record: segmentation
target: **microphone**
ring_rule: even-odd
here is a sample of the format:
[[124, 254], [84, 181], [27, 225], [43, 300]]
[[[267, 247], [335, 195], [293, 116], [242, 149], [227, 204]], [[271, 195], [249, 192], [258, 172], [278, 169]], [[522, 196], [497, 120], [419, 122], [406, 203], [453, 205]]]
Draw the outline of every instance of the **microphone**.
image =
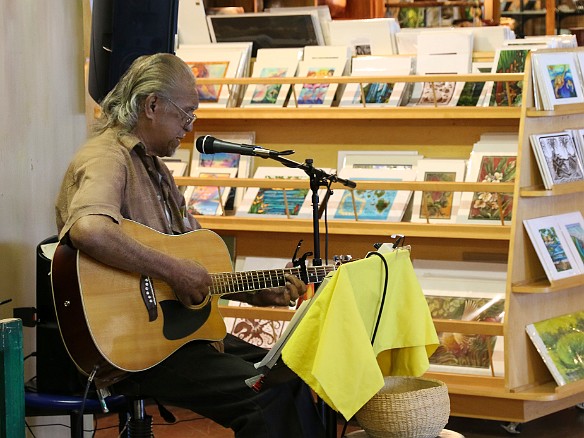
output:
[[201, 136], [196, 139], [196, 149], [201, 153], [207, 154], [224, 153], [233, 153], [250, 156], [258, 156], [263, 158], [276, 157], [283, 155], [289, 155], [294, 153], [293, 149], [280, 152], [268, 149], [255, 145], [239, 144], [221, 140], [209, 135], [204, 136]]

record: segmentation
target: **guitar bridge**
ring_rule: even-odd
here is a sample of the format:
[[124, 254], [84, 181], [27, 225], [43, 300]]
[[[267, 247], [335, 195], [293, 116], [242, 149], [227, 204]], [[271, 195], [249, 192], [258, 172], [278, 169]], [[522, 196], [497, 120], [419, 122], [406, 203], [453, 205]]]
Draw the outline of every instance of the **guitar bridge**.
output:
[[149, 319], [149, 322], [155, 321], [158, 316], [158, 311], [156, 298], [154, 286], [149, 276], [141, 275], [140, 280], [140, 287], [141, 295], [147, 310]]

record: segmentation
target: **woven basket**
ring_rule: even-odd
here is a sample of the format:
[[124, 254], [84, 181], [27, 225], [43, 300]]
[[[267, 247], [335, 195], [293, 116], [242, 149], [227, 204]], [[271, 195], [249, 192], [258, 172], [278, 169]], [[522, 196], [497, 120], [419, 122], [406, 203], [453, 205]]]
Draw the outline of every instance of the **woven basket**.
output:
[[356, 418], [359, 424], [371, 438], [437, 438], [448, 421], [450, 412], [450, 404], [447, 387], [442, 381], [411, 377], [386, 377], [384, 387], [356, 413]]

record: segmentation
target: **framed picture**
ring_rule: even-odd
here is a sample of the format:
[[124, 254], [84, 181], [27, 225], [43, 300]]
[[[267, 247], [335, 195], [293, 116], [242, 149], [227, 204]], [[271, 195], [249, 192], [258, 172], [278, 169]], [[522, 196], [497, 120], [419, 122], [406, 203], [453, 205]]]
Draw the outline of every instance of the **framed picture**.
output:
[[[456, 223], [469, 223], [499, 225], [512, 219], [513, 193], [497, 193], [484, 191], [486, 192], [462, 192], [460, 205]], [[465, 181], [470, 182], [515, 182], [517, 155], [494, 152], [480, 152], [472, 151], [471, 157]]]
[[[310, 205], [309, 189], [281, 189], [250, 187], [246, 191], [242, 201], [236, 212], [236, 216], [247, 216], [305, 218], [312, 217], [312, 211]], [[253, 178], [282, 179], [308, 179], [308, 175], [300, 169], [279, 167], [258, 167]]]
[[584, 92], [579, 74], [579, 67], [574, 52], [567, 52], [545, 53], [534, 52], [532, 56], [533, 66], [536, 79], [536, 85], [539, 89], [539, 92], [544, 105], [543, 109], [552, 110], [558, 105], [584, 102]]
[[[253, 157], [236, 154], [227, 153], [207, 154], [201, 154], [193, 147], [193, 159], [191, 165], [191, 176], [197, 174], [201, 169], [214, 168], [219, 168], [236, 169], [236, 176], [242, 178], [249, 178], [253, 163]], [[194, 136], [195, 140], [201, 136], [209, 135], [222, 140], [240, 144], [255, 144], [255, 132], [251, 131], [245, 132], [212, 132], [196, 131]], [[233, 200], [233, 205], [228, 207], [237, 208], [243, 197], [245, 188], [233, 188], [230, 192], [230, 196]]]
[[[216, 185], [202, 186], [187, 186], [184, 194], [188, 213], [195, 215], [225, 215], [226, 205], [230, 192], [230, 188], [223, 187]], [[205, 178], [212, 178], [217, 180], [224, 178], [234, 178], [237, 171], [236, 169], [222, 168], [201, 168], [191, 176]]]
[[414, 170], [418, 161], [424, 157], [416, 151], [347, 151], [340, 150], [337, 155], [337, 170], [339, 171], [344, 168], [379, 169]]
[[570, 249], [570, 243], [562, 231], [557, 217], [553, 216], [547, 216], [536, 218], [523, 220], [524, 226], [541, 263], [547, 276], [550, 281], [558, 280], [580, 274], [584, 273], [584, 266], [580, 257], [573, 255]]
[[534, 134], [530, 136], [531, 145], [539, 167], [545, 187], [549, 190], [555, 185], [559, 184], [584, 180], [584, 167], [578, 152], [571, 133], [567, 132], [558, 132], [560, 133], [540, 134]]
[[328, 203], [329, 218], [337, 220], [370, 220], [394, 222], [401, 221], [410, 200], [412, 192], [408, 190], [360, 190], [358, 182], [367, 180], [402, 181], [413, 181], [415, 177], [415, 170], [369, 169], [344, 168], [339, 173], [340, 177], [357, 182], [357, 188], [350, 190], [335, 190]]
[[[485, 85], [486, 93], [485, 106], [521, 106], [523, 86], [522, 81], [498, 82], [490, 82]], [[516, 46], [518, 47], [506, 47], [497, 49], [494, 63], [492, 73], [523, 73], [525, 68], [525, 63], [527, 56], [531, 49], [531, 47]]]
[[568, 241], [568, 245], [575, 258], [580, 258], [584, 265], [584, 219], [580, 211], [562, 214], [556, 216], [561, 229]]
[[249, 13], [229, 15], [213, 15], [207, 16], [212, 42], [226, 42], [249, 41], [253, 43], [252, 57], [256, 57], [257, 50], [263, 48], [282, 48], [301, 47], [317, 45], [324, 45], [324, 40], [317, 11], [300, 11], [286, 14], [282, 13], [275, 14], [265, 13]]
[[[427, 191], [415, 191], [414, 196], [411, 222], [452, 223], [456, 221], [457, 214], [460, 202], [461, 192]], [[416, 168], [416, 181], [455, 182], [459, 182], [464, 181], [466, 165], [465, 160], [436, 159], [422, 159], [418, 161]]]

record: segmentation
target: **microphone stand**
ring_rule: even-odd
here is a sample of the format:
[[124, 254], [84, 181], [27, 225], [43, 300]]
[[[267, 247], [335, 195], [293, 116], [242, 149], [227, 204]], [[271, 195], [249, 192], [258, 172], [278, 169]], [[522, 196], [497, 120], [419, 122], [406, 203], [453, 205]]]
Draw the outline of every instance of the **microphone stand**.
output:
[[[295, 151], [284, 151], [281, 153], [274, 151], [269, 151], [269, 153], [257, 153], [262, 158], [270, 158], [280, 162], [286, 167], [302, 169], [309, 177], [310, 181], [310, 188], [312, 192], [312, 200], [314, 251], [313, 266], [322, 266], [322, 259], [320, 253], [319, 203], [319, 198], [318, 191], [320, 187], [326, 187], [328, 191], [327, 198], [330, 191], [330, 187], [333, 182], [338, 182], [349, 188], [356, 188], [356, 183], [350, 180], [340, 178], [335, 174], [330, 174], [320, 169], [313, 167], [313, 159], [306, 159], [305, 163], [300, 163], [281, 156], [284, 155], [289, 155]], [[323, 401], [319, 399], [321, 404], [322, 414], [326, 438], [335, 438], [337, 433], [337, 419], [335, 411]], [[318, 289], [319, 284], [314, 284], [315, 290]]]

